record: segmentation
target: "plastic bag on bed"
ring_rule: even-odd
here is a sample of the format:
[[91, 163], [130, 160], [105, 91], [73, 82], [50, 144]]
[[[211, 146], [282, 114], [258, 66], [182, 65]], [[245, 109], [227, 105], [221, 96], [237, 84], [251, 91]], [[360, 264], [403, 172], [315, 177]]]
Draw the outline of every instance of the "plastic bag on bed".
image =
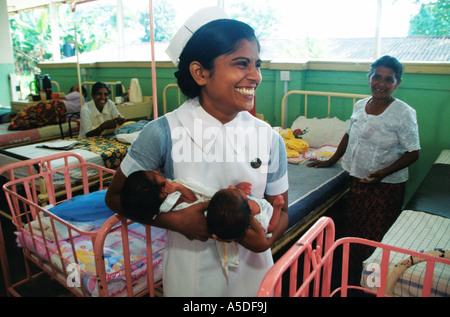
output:
[[77, 222], [88, 223], [99, 228], [110, 217], [115, 214], [106, 204], [105, 201], [106, 189], [74, 197], [49, 209], [50, 212], [64, 220]]

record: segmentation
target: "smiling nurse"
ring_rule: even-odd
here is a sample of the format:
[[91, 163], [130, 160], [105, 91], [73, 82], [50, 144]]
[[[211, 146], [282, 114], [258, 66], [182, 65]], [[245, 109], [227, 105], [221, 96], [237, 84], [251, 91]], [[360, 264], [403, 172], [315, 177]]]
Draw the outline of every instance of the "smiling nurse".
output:
[[214, 72], [222, 76], [212, 76], [212, 70], [206, 70], [199, 62], [193, 62], [191, 67], [194, 78], [200, 86], [204, 86], [200, 99], [203, 109], [224, 124], [234, 119], [238, 112], [243, 111], [250, 111], [253, 107], [255, 91], [262, 79], [260, 70], [261, 62], [259, 58], [259, 46], [256, 40], [250, 40], [243, 39], [238, 47], [238, 49], [229, 55], [223, 55], [216, 58]]
[[[288, 187], [286, 151], [281, 137], [266, 123], [253, 117], [248, 111], [253, 108], [255, 91], [261, 81], [259, 45], [252, 28], [244, 23], [228, 19], [218, 19], [201, 26], [189, 39], [179, 57], [178, 70], [175, 74], [180, 88], [188, 98], [184, 104], [174, 111], [149, 123], [141, 132], [130, 148], [128, 154], [115, 175], [107, 192], [106, 201], [109, 207], [120, 214], [120, 192], [126, 177], [136, 170], [159, 170], [167, 178], [192, 178], [216, 190], [246, 181], [252, 184], [252, 196], [267, 199], [271, 204], [277, 195], [283, 195], [285, 202], [280, 220], [271, 237], [267, 239], [259, 222], [249, 229], [239, 241], [239, 266], [230, 270], [228, 280], [224, 275], [214, 239], [209, 236], [204, 212], [208, 204], [200, 203], [176, 212], [170, 212], [142, 222], [169, 229], [164, 259], [164, 296], [255, 296], [262, 280], [273, 263], [270, 247], [284, 232], [287, 226], [287, 193]], [[262, 164], [252, 164], [256, 160]]]

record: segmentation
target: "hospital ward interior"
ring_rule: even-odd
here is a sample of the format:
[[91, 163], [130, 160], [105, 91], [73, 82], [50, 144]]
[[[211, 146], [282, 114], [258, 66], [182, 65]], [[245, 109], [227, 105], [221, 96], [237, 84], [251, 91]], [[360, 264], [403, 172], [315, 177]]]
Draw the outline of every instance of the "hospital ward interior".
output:
[[[368, 0], [367, 23], [374, 23], [372, 37], [329, 41], [329, 55], [306, 56], [292, 49], [296, 45], [311, 52], [318, 48], [311, 40], [267, 39], [260, 30], [276, 28], [276, 22], [252, 23], [251, 14], [296, 11], [300, 21], [304, 17], [291, 1], [260, 1], [278, 10], [253, 9], [234, 0], [198, 0], [180, 20], [173, 12], [181, 12], [180, 0], [42, 0], [36, 1], [0, 0], [1, 57], [0, 100], [0, 297], [161, 297], [179, 294], [190, 297], [209, 296], [286, 297], [449, 297], [450, 293], [450, 28], [437, 35], [385, 36], [378, 31], [385, 15], [394, 20], [389, 8], [409, 1], [418, 9], [434, 5], [443, 16], [450, 18], [450, 6], [446, 0], [420, 1]], [[229, 189], [241, 192], [250, 209], [243, 233], [234, 240], [211, 234], [208, 239], [193, 238], [160, 225], [173, 214], [181, 215], [183, 210], [160, 211], [170, 197], [191, 207], [209, 203], [220, 192], [208, 194], [215, 181], [222, 184], [233, 178]], [[187, 205], [184, 190], [168, 194], [155, 216], [141, 221], [110, 207], [135, 169], [149, 170], [158, 163], [155, 179], [164, 175], [164, 188], [182, 181], [206, 203]], [[198, 85], [197, 97], [187, 96], [181, 74], [191, 44], [218, 21], [239, 20], [239, 25], [257, 31], [239, 39], [231, 50], [214, 57], [214, 71], [207, 69], [208, 79], [201, 81], [196, 57], [188, 68]], [[221, 127], [226, 134], [236, 121], [244, 125], [224, 136], [224, 145], [236, 141], [234, 150], [212, 154], [220, 163], [177, 162], [178, 140], [197, 146], [196, 132], [204, 132], [203, 149], [219, 144], [198, 122], [204, 117], [209, 128]], [[233, 111], [231, 122], [224, 122], [204, 105], [218, 98], [247, 105]], [[19, 41], [32, 42], [19, 32], [36, 33], [37, 41], [46, 41], [46, 54], [34, 55], [32, 68]], [[265, 228], [264, 241], [271, 241], [270, 247], [255, 251], [243, 246], [256, 228]], [[92, 39], [114, 29], [114, 43], [94, 49]], [[271, 221], [281, 207], [281, 214], [273, 232], [263, 226], [263, 211]], [[272, 143], [260, 147], [270, 153], [250, 152], [260, 145], [262, 133]], [[221, 88], [242, 75], [242, 79], [230, 93]], [[99, 21], [108, 26], [94, 34], [90, 19]], [[180, 126], [194, 128], [193, 133], [174, 134]], [[239, 146], [249, 151], [245, 162], [240, 162]], [[272, 264], [256, 264], [255, 260], [267, 257], [274, 260]], [[40, 26], [30, 27], [32, 16], [42, 18]], [[225, 63], [239, 52], [241, 64]], [[130, 15], [131, 2], [144, 11]], [[139, 44], [130, 43], [129, 37], [147, 38]], [[258, 201], [259, 214], [253, 214], [251, 202]], [[251, 183], [251, 191], [241, 189], [241, 182]], [[235, 154], [236, 169], [226, 160]], [[202, 223], [207, 217], [213, 211], [201, 211]], [[186, 179], [192, 174], [202, 185]], [[275, 197], [284, 197], [280, 208]], [[31, 67], [26, 76], [22, 76], [25, 67]], [[142, 28], [131, 28], [138, 20]], [[315, 6], [312, 10], [332, 10]]]

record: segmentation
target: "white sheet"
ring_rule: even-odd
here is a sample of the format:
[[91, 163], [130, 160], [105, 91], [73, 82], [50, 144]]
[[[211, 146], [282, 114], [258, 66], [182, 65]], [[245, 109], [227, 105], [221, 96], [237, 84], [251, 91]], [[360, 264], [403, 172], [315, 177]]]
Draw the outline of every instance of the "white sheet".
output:
[[[36, 147], [43, 144], [47, 144], [50, 142], [42, 142], [44, 143], [33, 144], [12, 148], [7, 150], [8, 152], [18, 154], [31, 159], [38, 158], [62, 152], [63, 151], [52, 149], [42, 148]], [[104, 166], [104, 162], [100, 155], [94, 153], [86, 150], [78, 149], [73, 149], [68, 152], [78, 153], [84, 158], [85, 162], [95, 164], [100, 166]], [[17, 159], [0, 153], [0, 166], [4, 166], [18, 161]], [[28, 176], [28, 172], [26, 168], [18, 169], [15, 172], [16, 177], [20, 178]], [[80, 178], [81, 174], [81, 169], [71, 169], [71, 179], [76, 180]], [[61, 159], [52, 162], [52, 168], [63, 166], [65, 160]], [[63, 181], [62, 176], [60, 180], [57, 173], [54, 173], [54, 183], [57, 185]], [[98, 173], [92, 169], [88, 169], [88, 176], [90, 177]], [[68, 163], [74, 163], [78, 162], [77, 158], [71, 157]]]
[[436, 165], [436, 163], [445, 164], [450, 164], [450, 150], [443, 150], [435, 162]]

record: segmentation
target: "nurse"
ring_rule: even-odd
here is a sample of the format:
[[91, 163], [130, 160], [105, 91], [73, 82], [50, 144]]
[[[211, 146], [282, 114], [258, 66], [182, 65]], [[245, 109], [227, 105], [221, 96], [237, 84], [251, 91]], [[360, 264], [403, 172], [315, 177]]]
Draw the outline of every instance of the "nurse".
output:
[[188, 100], [176, 110], [149, 123], [141, 132], [130, 148], [128, 154], [117, 171], [107, 192], [106, 201], [109, 207], [120, 214], [120, 192], [126, 176], [137, 170], [159, 170], [165, 177], [173, 179], [185, 177], [192, 178], [218, 190], [244, 181], [252, 183], [252, 196], [273, 201], [277, 195], [283, 195], [285, 202], [280, 220], [271, 238], [267, 238], [260, 224], [253, 219], [249, 228], [239, 242], [239, 266], [230, 270], [228, 280], [224, 275], [214, 240], [209, 236], [204, 213], [208, 203], [199, 203], [183, 210], [162, 214], [148, 224], [169, 229], [164, 259], [164, 296], [255, 296], [262, 280], [273, 263], [270, 247], [284, 232], [288, 224], [287, 207], [287, 193], [288, 187], [286, 153], [282, 139], [270, 126], [254, 117], [248, 111], [253, 108], [255, 92], [262, 79], [260, 69], [259, 44], [251, 27], [244, 23], [228, 19], [217, 19], [202, 25], [189, 39], [179, 57], [178, 70], [175, 74], [180, 88]]

